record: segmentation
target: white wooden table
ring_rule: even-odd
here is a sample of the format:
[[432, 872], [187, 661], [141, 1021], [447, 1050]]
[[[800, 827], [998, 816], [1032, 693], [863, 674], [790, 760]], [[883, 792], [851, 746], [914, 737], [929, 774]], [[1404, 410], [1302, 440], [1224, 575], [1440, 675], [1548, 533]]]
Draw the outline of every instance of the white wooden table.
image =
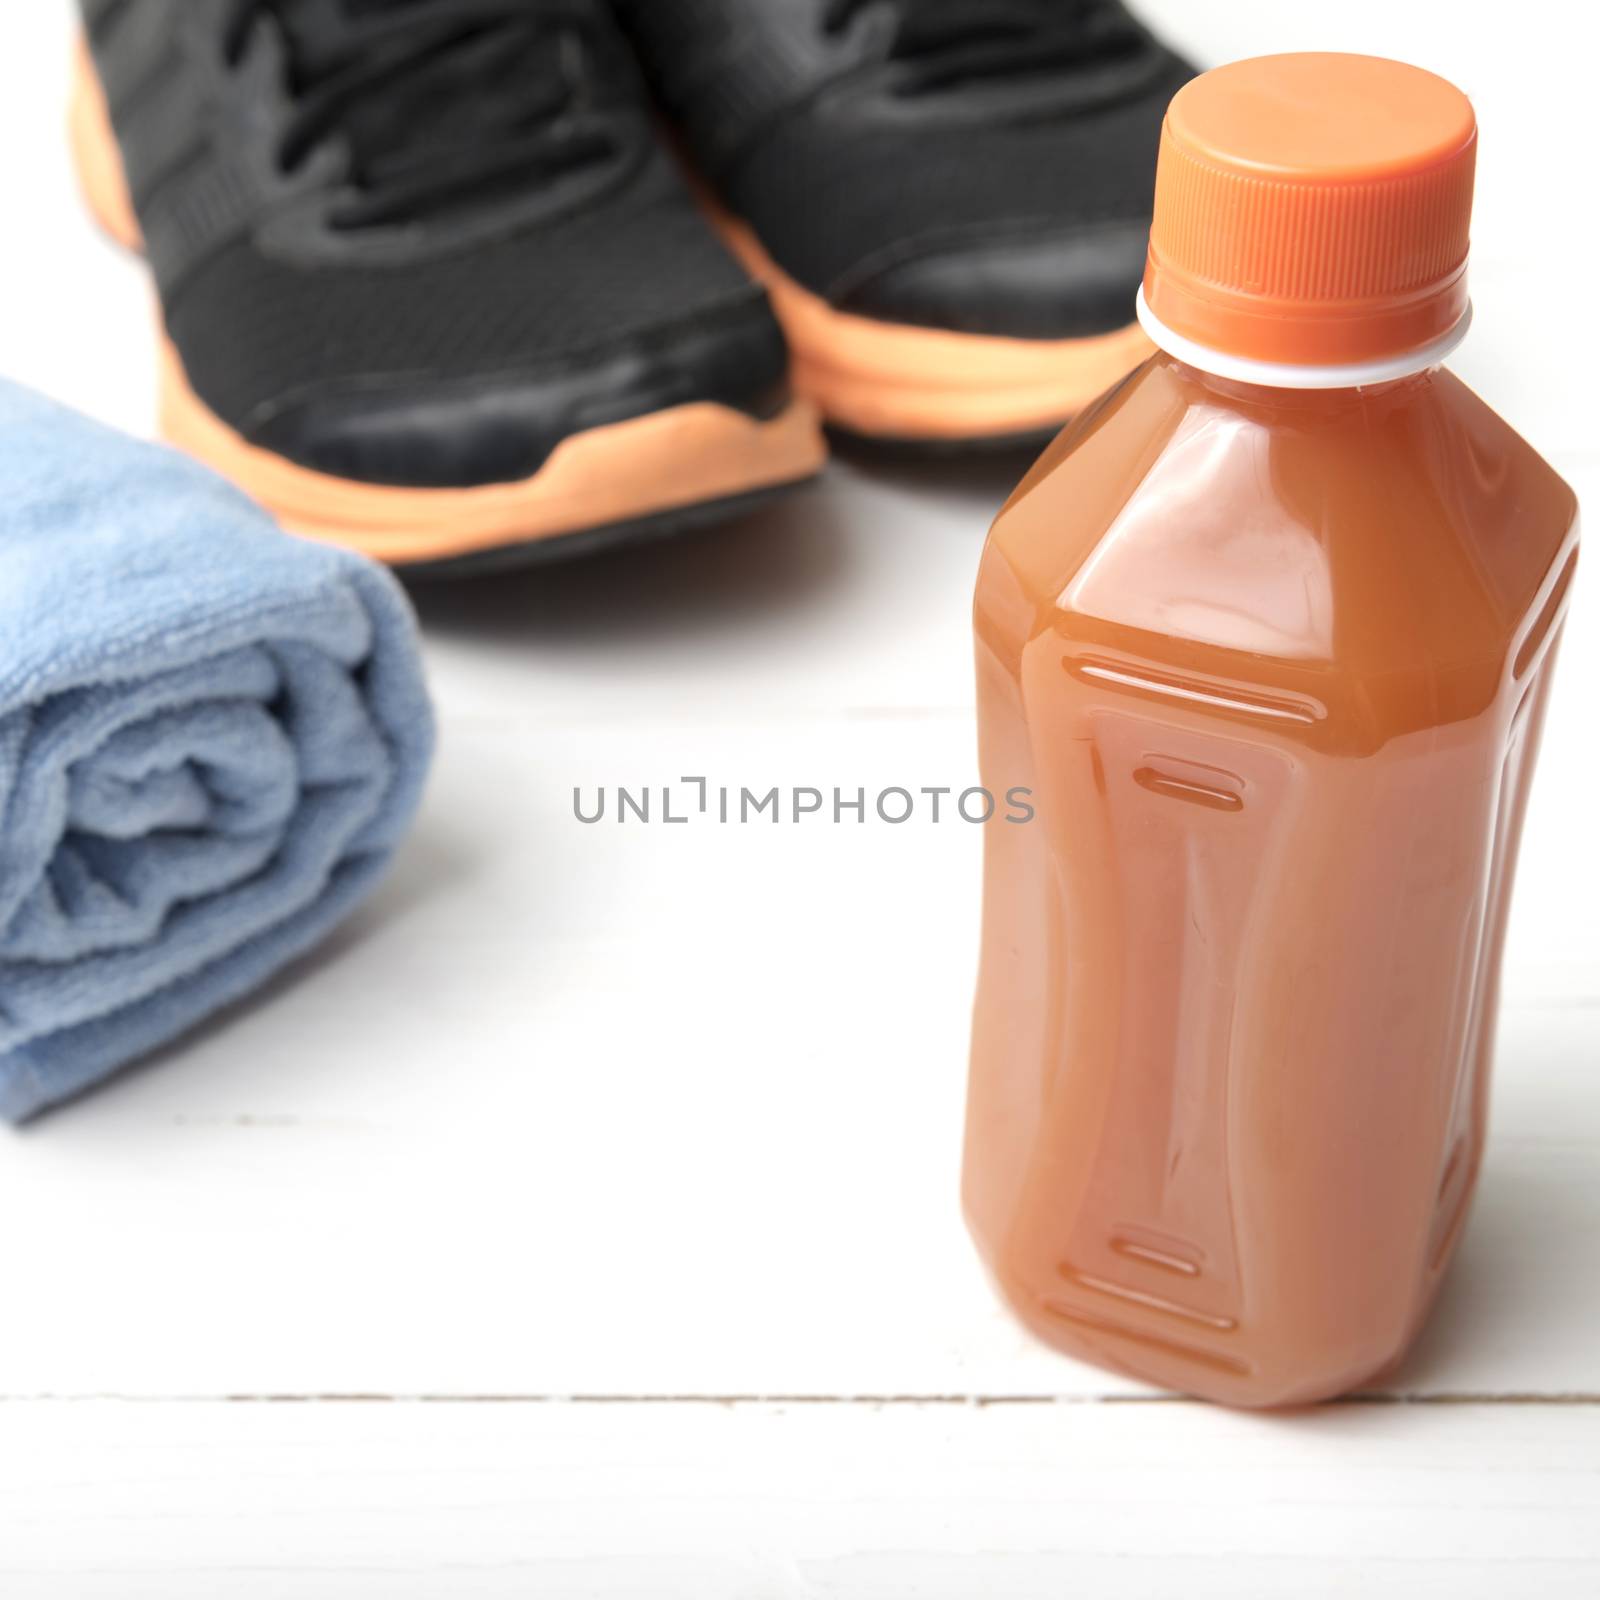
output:
[[[791, 508], [722, 534], [605, 563], [428, 595], [422, 607], [446, 738], [417, 836], [387, 890], [330, 948], [192, 1042], [0, 1146], [0, 1595], [34, 1597], [650, 1596], [659, 1597], [1218, 1595], [1592, 1596], [1600, 1591], [1600, 757], [1600, 608], [1581, 586], [1531, 822], [1511, 946], [1494, 1129], [1474, 1224], [1437, 1316], [1407, 1368], [1382, 1392], [1292, 1418], [1240, 1416], [1155, 1394], [1032, 1346], [994, 1303], [957, 1217], [956, 1172], [976, 916], [978, 830], [959, 826], [580, 826], [572, 788], [651, 783], [960, 786], [973, 772], [967, 601], [981, 535], [1016, 466], [926, 469], [852, 463]], [[1431, 63], [1473, 91], [1484, 125], [1475, 335], [1456, 365], [1596, 503], [1600, 490], [1593, 305], [1563, 303], [1569, 262], [1588, 297], [1598, 250], [1589, 197], [1559, 187], [1584, 164], [1598, 36], [1591, 6], [1365, 0], [1340, 7], [1146, 0], [1145, 12], [1212, 61], [1284, 47], [1363, 48]], [[0, 368], [136, 430], [149, 426], [153, 349], [143, 273], [95, 239], [75, 207], [58, 132], [70, 22], [66, 0], [30, 0], [0, 10]]]

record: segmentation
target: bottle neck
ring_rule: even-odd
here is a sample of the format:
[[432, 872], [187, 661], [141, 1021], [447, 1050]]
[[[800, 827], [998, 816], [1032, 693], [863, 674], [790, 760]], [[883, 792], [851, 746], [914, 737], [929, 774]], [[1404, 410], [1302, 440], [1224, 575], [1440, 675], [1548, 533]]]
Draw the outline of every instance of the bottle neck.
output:
[[1397, 355], [1349, 365], [1305, 366], [1256, 360], [1209, 348], [1179, 334], [1154, 315], [1141, 288], [1137, 302], [1137, 316], [1147, 335], [1157, 346], [1185, 365], [1230, 381], [1267, 389], [1292, 390], [1345, 390], [1391, 383], [1439, 366], [1464, 340], [1472, 322], [1471, 303], [1445, 335], [1426, 345]]

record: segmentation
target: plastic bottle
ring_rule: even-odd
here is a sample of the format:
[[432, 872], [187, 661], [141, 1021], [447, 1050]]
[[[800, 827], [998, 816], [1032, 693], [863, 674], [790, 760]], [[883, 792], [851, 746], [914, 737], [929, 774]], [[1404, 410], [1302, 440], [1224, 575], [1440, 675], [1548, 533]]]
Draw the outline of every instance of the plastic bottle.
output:
[[1033, 788], [1035, 821], [988, 824], [983, 948], [971, 1068], [964, 1190], [969, 1226], [1002, 1293], [1029, 1326], [1060, 1349], [1202, 1397], [1248, 1406], [1302, 1403], [1358, 1387], [1398, 1361], [1420, 1326], [1461, 1233], [1482, 1152], [1501, 953], [1518, 839], [1578, 548], [1574, 494], [1536, 453], [1441, 364], [1470, 321], [1465, 274], [1476, 143], [1471, 104], [1449, 83], [1411, 66], [1353, 55], [1295, 55], [1242, 62], [1201, 76], [1177, 95], [1166, 122], [1142, 318], [1159, 352], [1064, 433], [1017, 490], [989, 536], [976, 599], [981, 763], [989, 789]]

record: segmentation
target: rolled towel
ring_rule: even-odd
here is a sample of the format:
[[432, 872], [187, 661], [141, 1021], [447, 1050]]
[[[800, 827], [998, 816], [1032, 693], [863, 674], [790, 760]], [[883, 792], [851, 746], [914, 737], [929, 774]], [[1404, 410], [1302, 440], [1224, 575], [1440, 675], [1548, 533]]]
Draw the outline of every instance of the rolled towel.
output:
[[433, 747], [433, 724], [408, 603], [390, 574], [347, 552], [290, 538], [229, 485], [176, 453], [129, 439], [0, 381], [0, 1117], [16, 1122], [85, 1088], [253, 989], [317, 941], [374, 886], [414, 816]]

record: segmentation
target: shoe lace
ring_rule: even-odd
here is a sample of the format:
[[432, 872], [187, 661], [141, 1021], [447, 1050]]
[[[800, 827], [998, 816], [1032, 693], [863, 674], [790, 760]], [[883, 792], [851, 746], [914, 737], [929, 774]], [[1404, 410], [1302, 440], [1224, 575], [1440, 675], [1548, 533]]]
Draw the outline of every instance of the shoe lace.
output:
[[350, 152], [347, 183], [356, 196], [329, 216], [330, 226], [346, 230], [408, 222], [520, 189], [530, 180], [555, 177], [621, 156], [624, 143], [593, 83], [600, 19], [592, 0], [231, 0], [224, 22], [224, 53], [232, 65], [242, 62], [257, 22], [270, 14], [281, 27], [289, 55], [288, 89], [294, 104], [277, 153], [282, 171], [297, 171], [316, 147], [337, 134]]
[[1147, 37], [1115, 0], [828, 0], [823, 23], [830, 32], [842, 32], [864, 11], [880, 9], [893, 13], [897, 23], [889, 48], [890, 58], [905, 65], [900, 92], [911, 94], [939, 89], [976, 79], [1037, 74], [1134, 54], [1146, 48]]

